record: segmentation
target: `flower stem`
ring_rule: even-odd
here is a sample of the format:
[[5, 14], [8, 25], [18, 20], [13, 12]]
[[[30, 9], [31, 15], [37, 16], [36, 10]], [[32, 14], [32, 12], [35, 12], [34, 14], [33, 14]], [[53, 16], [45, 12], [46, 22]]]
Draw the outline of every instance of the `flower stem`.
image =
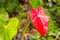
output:
[[31, 22], [30, 20], [22, 32], [22, 35], [21, 40], [24, 40], [24, 37], [25, 33], [27, 30]]

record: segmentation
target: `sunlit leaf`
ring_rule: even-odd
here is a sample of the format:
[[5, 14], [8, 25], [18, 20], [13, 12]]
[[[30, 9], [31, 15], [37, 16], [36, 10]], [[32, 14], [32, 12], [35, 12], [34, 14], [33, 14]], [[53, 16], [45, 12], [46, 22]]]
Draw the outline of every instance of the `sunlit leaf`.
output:
[[9, 37], [11, 39], [16, 35], [17, 31], [17, 27], [19, 22], [17, 18], [12, 18], [6, 27], [6, 30]]
[[1, 21], [0, 26], [0, 40], [12, 40], [12, 38], [16, 35], [17, 31], [18, 24], [19, 22], [17, 18], [12, 18], [9, 22], [7, 26], [4, 25], [5, 22], [4, 19], [0, 18], [0, 23]]

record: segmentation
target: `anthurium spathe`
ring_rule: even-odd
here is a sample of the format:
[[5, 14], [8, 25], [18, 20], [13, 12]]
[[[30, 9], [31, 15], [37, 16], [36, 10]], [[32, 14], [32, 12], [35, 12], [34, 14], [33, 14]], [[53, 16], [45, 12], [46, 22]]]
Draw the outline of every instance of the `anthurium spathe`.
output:
[[48, 25], [49, 17], [44, 13], [44, 9], [41, 7], [39, 5], [37, 10], [33, 8], [30, 10], [30, 17], [33, 24], [36, 29], [41, 35], [42, 36], [46, 35], [46, 34], [48, 30]]

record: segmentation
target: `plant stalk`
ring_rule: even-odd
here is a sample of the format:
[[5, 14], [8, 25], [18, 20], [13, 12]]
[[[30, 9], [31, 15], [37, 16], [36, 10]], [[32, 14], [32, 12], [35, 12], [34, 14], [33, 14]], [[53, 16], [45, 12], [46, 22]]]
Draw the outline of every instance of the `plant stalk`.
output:
[[24, 36], [31, 22], [30, 20], [22, 32], [22, 35], [21, 40], [24, 40]]

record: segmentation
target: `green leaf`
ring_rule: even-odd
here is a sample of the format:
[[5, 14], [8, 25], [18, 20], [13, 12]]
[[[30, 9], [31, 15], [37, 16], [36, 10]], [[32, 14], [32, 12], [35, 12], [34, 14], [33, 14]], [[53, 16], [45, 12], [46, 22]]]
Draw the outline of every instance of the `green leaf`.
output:
[[8, 22], [9, 19], [8, 14], [5, 10], [4, 8], [0, 8], [0, 18], [4, 19], [6, 21], [7, 20]]
[[17, 31], [17, 27], [19, 22], [17, 18], [12, 18], [9, 22], [7, 26], [3, 25], [5, 24], [5, 22], [3, 18], [0, 18], [0, 23], [1, 21], [0, 26], [0, 40], [12, 40], [12, 38], [16, 35]]
[[60, 2], [60, 0], [53, 0], [53, 2]]
[[45, 37], [41, 37], [42, 40], [46, 40], [46, 38]]
[[0, 14], [6, 14], [7, 13], [4, 8], [0, 8]]
[[37, 5], [43, 6], [44, 5], [43, 0], [30, 0], [30, 4], [33, 8], [37, 8], [39, 6]]
[[12, 18], [6, 27], [6, 31], [10, 39], [11, 39], [16, 35], [17, 31], [17, 27], [19, 22], [17, 18]]
[[34, 39], [39, 39], [40, 38], [40, 34], [39, 33], [35, 33], [32, 37]]
[[54, 15], [60, 17], [60, 6], [58, 7], [57, 8], [57, 13], [58, 14]]
[[8, 0], [10, 1], [7, 0], [4, 5], [4, 8], [8, 11], [13, 11], [15, 9], [17, 2], [17, 0]]
[[39, 0], [39, 4], [40, 6], [44, 6], [44, 4], [43, 0]]
[[8, 38], [6, 39], [7, 35], [6, 37], [4, 26], [5, 22], [4, 18], [0, 16], [0, 40], [4, 40], [5, 39], [8, 40]]
[[49, 36], [48, 39], [49, 40], [54, 40], [53, 37]]
[[37, 8], [38, 4], [39, 1], [37, 0], [30, 0], [30, 4], [33, 8]]

